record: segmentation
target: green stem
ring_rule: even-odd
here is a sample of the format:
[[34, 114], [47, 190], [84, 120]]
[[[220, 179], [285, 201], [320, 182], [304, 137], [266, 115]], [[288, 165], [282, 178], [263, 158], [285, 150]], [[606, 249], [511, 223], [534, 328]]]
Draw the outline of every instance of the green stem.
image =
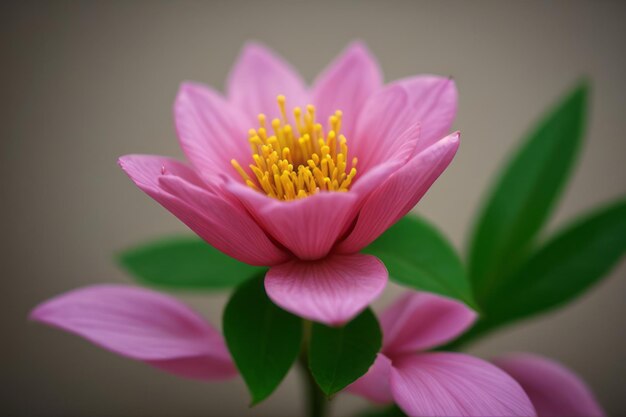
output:
[[328, 410], [328, 402], [325, 395], [320, 389], [309, 370], [307, 363], [306, 356], [301, 356], [300, 361], [304, 374], [305, 385], [307, 400], [308, 417], [326, 417]]
[[304, 334], [303, 343], [299, 360], [304, 377], [305, 388], [306, 392], [308, 416], [311, 417], [325, 417], [328, 412], [328, 401], [325, 395], [321, 390], [310, 371], [308, 364], [308, 354], [307, 350], [310, 339], [312, 323], [309, 321], [304, 321]]

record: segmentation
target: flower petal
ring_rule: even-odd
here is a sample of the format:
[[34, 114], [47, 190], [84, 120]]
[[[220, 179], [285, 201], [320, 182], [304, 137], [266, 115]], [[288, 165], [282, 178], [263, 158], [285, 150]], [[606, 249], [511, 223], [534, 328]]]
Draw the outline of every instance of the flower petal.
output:
[[410, 416], [532, 416], [536, 415], [530, 400], [516, 381], [507, 374], [488, 362], [464, 354], [439, 352], [403, 356], [393, 359], [390, 382], [392, 394], [399, 407]]
[[400, 122], [409, 124], [420, 123], [422, 131], [418, 152], [428, 147], [450, 132], [457, 111], [458, 95], [454, 79], [429, 75], [422, 75], [396, 81], [390, 86], [401, 86], [407, 92], [408, 98], [407, 106], [408, 118]]
[[308, 103], [308, 94], [304, 83], [299, 75], [288, 63], [264, 46], [257, 43], [247, 43], [243, 49], [229, 76], [227, 83], [227, 90], [230, 103], [243, 112], [252, 128], [257, 125], [256, 118], [259, 113], [263, 113], [270, 119], [280, 117], [280, 113], [276, 100], [277, 96], [281, 94], [286, 96], [289, 107], [304, 106]]
[[382, 404], [393, 402], [393, 398], [390, 390], [390, 386], [389, 382], [391, 369], [391, 360], [379, 352], [373, 365], [369, 368], [368, 372], [346, 388], [346, 391], [365, 398], [375, 403]]
[[201, 379], [225, 379], [234, 376], [236, 372], [223, 339], [219, 333], [196, 313], [186, 306], [173, 298], [154, 291], [121, 285], [96, 285], [75, 290], [53, 298], [41, 304], [32, 311], [30, 318], [81, 336], [95, 344], [113, 352], [132, 359], [143, 361], [180, 376]]
[[419, 124], [421, 128], [421, 138], [416, 150], [416, 154], [427, 148], [449, 132], [456, 113], [457, 105], [457, 90], [453, 80], [435, 76], [417, 76], [392, 83], [370, 96], [361, 112], [356, 125], [355, 136], [348, 142], [359, 159], [359, 168], [366, 169], [385, 161], [388, 153], [398, 146], [399, 135], [411, 126]]
[[226, 188], [234, 194], [269, 234], [288, 249], [297, 257], [302, 260], [313, 260], [325, 257], [330, 251], [338, 239], [353, 220], [354, 213], [354, 207], [358, 198], [357, 194], [346, 192], [320, 192], [308, 197], [291, 201], [280, 201], [267, 196], [240, 183], [229, 181]]
[[406, 91], [400, 86], [385, 87], [369, 97], [359, 115], [355, 130], [354, 137], [349, 137], [347, 143], [351, 153], [358, 157], [358, 172], [365, 172], [374, 166], [387, 161], [391, 153], [402, 145], [401, 134], [410, 127], [402, 121], [407, 120], [406, 111], [409, 98]]
[[175, 175], [173, 168], [180, 168], [169, 160], [157, 157], [143, 156], [128, 156], [120, 158], [120, 165], [133, 181], [144, 191], [178, 218], [208, 243], [230, 256], [248, 264], [265, 266], [284, 262], [288, 257], [286, 253], [271, 242], [262, 229], [256, 224], [245, 210], [238, 202], [232, 202], [200, 187], [198, 183], [186, 181], [183, 177]]
[[140, 155], [134, 154], [120, 157], [118, 161], [119, 166], [125, 171], [136, 185], [142, 190], [149, 189], [157, 191], [160, 188], [158, 182], [159, 176], [166, 174], [180, 177], [186, 181], [200, 187], [205, 187], [203, 182], [192, 169], [183, 163], [168, 157], [152, 155]]
[[385, 161], [368, 169], [363, 169], [359, 162], [359, 170], [350, 191], [357, 193], [361, 198], [366, 197], [401, 167], [407, 163], [414, 154], [420, 135], [419, 125], [413, 125], [399, 136], [393, 149], [388, 150], [385, 156]]
[[413, 352], [430, 349], [450, 341], [468, 329], [477, 317], [476, 313], [460, 302], [425, 292], [411, 292], [405, 294], [382, 313], [379, 318], [384, 337], [383, 351], [391, 356], [396, 354]]
[[360, 42], [353, 43], [320, 74], [313, 85], [313, 100], [319, 120], [323, 123], [337, 110], [341, 110], [343, 114], [342, 119], [342, 130], [348, 139], [352, 137], [358, 116], [367, 98], [379, 89], [382, 84], [382, 76], [378, 64], [365, 45]]
[[174, 201], [169, 199], [167, 208], [171, 211], [208, 243], [230, 256], [249, 264], [264, 266], [277, 264], [285, 261], [288, 257], [287, 253], [273, 243], [239, 203], [227, 201], [224, 197], [207, 192], [174, 176], [162, 176], [159, 181], [165, 191], [174, 197]]
[[270, 268], [265, 279], [265, 286], [268, 296], [278, 305], [288, 311], [307, 319], [334, 326], [343, 324], [356, 316], [383, 291], [389, 276], [382, 262], [373, 256], [360, 254], [333, 255], [318, 261], [292, 261]]
[[597, 402], [589, 387], [576, 375], [570, 370], [555, 361], [535, 355], [523, 354], [512, 354], [493, 360], [494, 364], [501, 368], [515, 379], [522, 387], [528, 395], [540, 417], [559, 416], [584, 417], [603, 416], [604, 412]]
[[250, 127], [236, 110], [217, 93], [208, 87], [198, 84], [188, 82], [182, 84], [177, 95], [174, 106], [174, 115], [177, 134], [182, 148], [187, 158], [204, 178], [209, 178], [224, 174], [240, 178], [238, 173], [231, 164], [230, 160], [235, 159], [245, 166], [250, 159], [247, 131]]
[[360, 250], [372, 242], [389, 227], [412, 209], [428, 190], [449, 164], [457, 151], [459, 144], [459, 133], [457, 132], [440, 140], [414, 157], [410, 161], [397, 171], [369, 196], [360, 212], [356, 225], [348, 237], [337, 246], [337, 250], [343, 253], [352, 253]]

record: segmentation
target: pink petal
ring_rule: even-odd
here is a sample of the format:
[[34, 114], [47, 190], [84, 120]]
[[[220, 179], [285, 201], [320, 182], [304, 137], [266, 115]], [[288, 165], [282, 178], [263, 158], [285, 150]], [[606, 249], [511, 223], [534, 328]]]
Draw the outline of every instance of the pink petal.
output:
[[532, 416], [536, 415], [530, 400], [516, 381], [504, 372], [485, 361], [464, 354], [439, 352], [409, 355], [393, 358], [390, 383], [393, 396], [398, 406], [409, 416]]
[[366, 374], [361, 377], [345, 389], [349, 392], [365, 398], [375, 403], [382, 404], [394, 402], [390, 389], [389, 383], [391, 368], [391, 360], [381, 353], [379, 353], [375, 361]]
[[385, 88], [370, 96], [359, 115], [355, 130], [354, 136], [348, 138], [349, 151], [359, 158], [357, 167], [360, 172], [366, 172], [374, 166], [387, 161], [393, 152], [403, 144], [401, 134], [414, 124], [403, 123], [407, 118], [406, 112], [409, 98], [407, 92], [400, 86], [392, 86]]
[[408, 292], [383, 312], [379, 318], [384, 337], [383, 351], [391, 356], [398, 354], [430, 349], [453, 340], [471, 326], [477, 317], [476, 313], [460, 302], [425, 292]]
[[338, 245], [337, 250], [343, 253], [352, 253], [360, 250], [372, 242], [386, 230], [414, 207], [449, 164], [457, 151], [459, 144], [459, 133], [457, 132], [440, 140], [414, 157], [371, 194], [364, 204], [361, 210], [356, 224], [350, 235]]
[[382, 75], [375, 59], [365, 45], [359, 42], [354, 42], [340, 56], [333, 61], [315, 81], [313, 89], [313, 102], [316, 106], [316, 111], [320, 121], [324, 123], [337, 110], [341, 110], [343, 114], [342, 119], [342, 130], [348, 139], [352, 137], [358, 116], [367, 98], [379, 89], [382, 84]]
[[264, 229], [277, 241], [283, 245], [301, 260], [313, 260], [325, 257], [330, 251], [342, 233], [353, 222], [355, 212], [354, 207], [358, 198], [357, 194], [346, 192], [320, 192], [308, 197], [291, 201], [279, 201], [237, 182], [229, 181], [226, 188], [238, 198]]
[[217, 93], [205, 86], [188, 82], [181, 85], [174, 106], [174, 115], [177, 133], [182, 148], [187, 158], [204, 178], [211, 178], [224, 173], [239, 178], [238, 174], [231, 164], [231, 159], [237, 159], [244, 167], [251, 158], [247, 132], [250, 127], [238, 112]]
[[239, 203], [234, 203], [176, 175], [171, 164], [165, 166], [165, 171], [161, 167], [171, 161], [157, 157], [143, 156], [128, 156], [120, 158], [119, 164], [136, 184], [140, 188], [172, 213], [208, 243], [230, 256], [246, 263], [265, 266], [284, 262], [289, 257], [286, 253], [275, 246]]
[[154, 291], [121, 285], [97, 285], [71, 291], [51, 299], [41, 304], [32, 311], [30, 318], [81, 336], [95, 344], [113, 352], [132, 359], [143, 361], [180, 376], [201, 379], [226, 379], [235, 375], [236, 371], [221, 335], [196, 313], [186, 306], [173, 298]]
[[419, 124], [421, 128], [421, 138], [415, 153], [417, 153], [427, 148], [449, 132], [457, 110], [457, 91], [453, 80], [434, 76], [419, 76], [398, 81], [386, 86], [368, 99], [358, 119], [354, 138], [348, 143], [359, 158], [359, 166], [365, 169], [383, 162], [388, 158], [388, 153], [398, 146], [398, 136], [411, 126]]
[[160, 180], [161, 186], [175, 198], [169, 203], [172, 207], [171, 211], [208, 243], [230, 256], [249, 264], [265, 266], [281, 263], [288, 259], [288, 254], [274, 244], [239, 203], [234, 204], [220, 196], [205, 191], [176, 177], [163, 176]]
[[288, 63], [264, 46], [257, 43], [248, 43], [243, 49], [229, 76], [227, 83], [227, 90], [230, 103], [244, 113], [248, 120], [251, 128], [257, 125], [256, 118], [259, 113], [263, 113], [270, 119], [280, 117], [280, 114], [276, 99], [279, 94], [286, 95], [288, 107], [305, 106], [308, 102], [308, 94], [304, 83], [299, 75]]
[[349, 222], [344, 225], [339, 236], [345, 236], [350, 227], [354, 225], [354, 219], [356, 219], [364, 203], [370, 195], [375, 190], [405, 164], [413, 153], [417, 142], [419, 138], [419, 126], [414, 126], [402, 134], [402, 143], [394, 152], [390, 157], [388, 161], [377, 165], [368, 170], [364, 170], [359, 171], [349, 192], [350, 195], [357, 195], [351, 211], [348, 217]]
[[386, 269], [381, 261], [371, 255], [354, 254], [352, 255], [333, 255], [318, 261], [292, 261], [270, 268], [265, 279], [265, 286], [268, 296], [278, 305], [288, 311], [307, 319], [324, 323], [328, 325], [337, 326], [349, 321], [366, 308], [368, 304], [378, 297], [385, 287], [388, 277]]
[[158, 181], [158, 177], [165, 174], [177, 176], [192, 184], [201, 187], [205, 186], [203, 182], [192, 169], [183, 163], [168, 157], [152, 155], [126, 155], [119, 158], [118, 163], [123, 170], [127, 173], [139, 188], [157, 190], [159, 189]]
[[575, 373], [556, 362], [533, 354], [511, 354], [492, 361], [514, 378], [522, 387], [528, 395], [540, 417], [562, 416], [581, 417], [603, 416], [604, 413], [588, 386]]
[[420, 123], [422, 131], [422, 137], [419, 145], [418, 152], [428, 147], [450, 132], [457, 111], [458, 95], [454, 79], [428, 75], [422, 75], [396, 81], [391, 86], [400, 86], [404, 88], [408, 96], [407, 109], [408, 119], [402, 123]]
[[388, 151], [385, 157], [386, 161], [367, 169], [363, 169], [359, 161], [358, 169], [359, 170], [352, 186], [351, 191], [360, 195], [360, 197], [366, 197], [401, 167], [414, 155], [415, 149], [420, 137], [420, 132], [419, 125], [414, 125], [397, 137], [397, 145]]

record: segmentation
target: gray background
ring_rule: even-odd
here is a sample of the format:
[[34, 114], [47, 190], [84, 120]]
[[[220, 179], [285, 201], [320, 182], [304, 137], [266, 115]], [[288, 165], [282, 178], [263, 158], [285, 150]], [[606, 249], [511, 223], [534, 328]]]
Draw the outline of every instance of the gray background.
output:
[[[250, 38], [264, 41], [290, 60], [309, 81], [354, 37], [365, 40], [381, 62], [387, 80], [423, 72], [455, 76], [461, 95], [456, 127], [462, 130], [462, 145], [455, 161], [418, 207], [418, 211], [436, 223], [461, 249], [480, 198], [499, 165], [531, 123], [583, 74], [593, 81], [591, 125], [581, 161], [550, 226], [552, 230], [577, 214], [626, 193], [626, 143], [624, 139], [626, 7], [624, 2], [309, 2], [192, 3], [174, 2], [19, 2], [0, 5], [1, 79], [3, 86], [0, 165], [2, 286], [1, 296], [2, 355], [0, 415], [203, 416], [300, 416], [302, 397], [297, 371], [293, 371], [271, 399], [249, 411], [243, 381], [209, 384], [181, 380], [101, 350], [73, 336], [27, 322], [26, 315], [36, 303], [68, 289], [98, 282], [131, 282], [113, 263], [111, 253], [149, 238], [187, 231], [178, 221], [132, 185], [115, 164], [118, 155], [137, 152], [181, 156], [172, 128], [171, 105], [180, 80], [196, 80], [221, 88], [241, 45]], [[494, 335], [474, 347], [471, 352], [484, 357], [511, 350], [540, 352], [566, 362], [589, 382], [610, 414], [626, 414], [623, 386], [626, 367], [623, 323], [626, 263], [622, 262], [609, 278], [567, 308]], [[183, 296], [217, 325], [226, 295]], [[344, 415], [365, 405], [361, 400], [342, 395], [335, 400], [335, 416]], [[390, 288], [377, 307], [392, 299], [398, 288]]]

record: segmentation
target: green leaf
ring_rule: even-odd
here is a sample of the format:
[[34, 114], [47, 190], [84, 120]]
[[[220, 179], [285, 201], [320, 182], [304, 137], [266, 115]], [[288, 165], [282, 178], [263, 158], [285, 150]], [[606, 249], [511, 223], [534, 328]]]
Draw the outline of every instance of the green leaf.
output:
[[556, 235], [528, 259], [518, 272], [505, 282], [498, 299], [493, 301], [488, 312], [487, 322], [491, 326], [499, 325], [543, 312], [569, 302], [607, 274], [611, 269], [626, 253], [626, 200], [622, 200], [579, 220]]
[[492, 297], [499, 297], [500, 292], [497, 288], [501, 279], [514, 271], [524, 259], [532, 242], [552, 211], [571, 172], [583, 138], [586, 122], [588, 87], [586, 83], [581, 83], [545, 117], [523, 142], [521, 147], [497, 177], [497, 182], [480, 215], [471, 240], [469, 262], [470, 277], [474, 285], [475, 294], [481, 308]]
[[460, 300], [476, 309], [476, 304], [473, 299], [470, 284], [460, 260], [454, 249], [444, 236], [434, 227], [422, 219], [411, 216], [406, 216], [390, 228], [364, 251], [379, 257], [383, 261], [389, 272], [391, 279], [400, 284], [419, 290], [432, 292]]
[[266, 295], [263, 283], [263, 275], [242, 284], [233, 294], [225, 309], [223, 319], [223, 331], [230, 352], [238, 369], [247, 385], [252, 397], [252, 405], [259, 403], [270, 395], [282, 381], [297, 357], [301, 346], [303, 333], [301, 319], [275, 306]]
[[220, 289], [234, 287], [260, 272], [262, 268], [251, 266], [240, 262], [224, 254], [198, 238], [192, 237], [180, 237], [163, 239], [139, 246], [126, 251], [119, 255], [119, 261], [123, 267], [142, 282], [152, 285], [182, 289]]
[[324, 393], [329, 396], [341, 390], [367, 372], [369, 368], [373, 363], [381, 347], [382, 341], [382, 334], [376, 318], [370, 309], [366, 310], [343, 327], [335, 328], [313, 322], [309, 347], [309, 367], [314, 378]]

